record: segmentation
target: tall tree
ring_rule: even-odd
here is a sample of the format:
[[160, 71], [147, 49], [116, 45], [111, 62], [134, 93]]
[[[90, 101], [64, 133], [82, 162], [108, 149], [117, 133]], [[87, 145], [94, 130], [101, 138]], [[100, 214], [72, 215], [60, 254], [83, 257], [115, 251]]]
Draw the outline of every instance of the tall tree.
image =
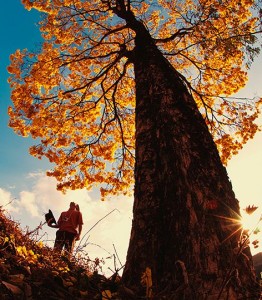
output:
[[[91, 1], [71, 0], [22, 0], [27, 9], [35, 8], [43, 12], [40, 30], [45, 41], [37, 54], [18, 50], [12, 55], [10, 68], [13, 106], [9, 109], [10, 125], [18, 134], [40, 138], [41, 143], [30, 148], [31, 154], [40, 157], [45, 156], [56, 165], [48, 174], [57, 178], [59, 190], [88, 188], [100, 183], [102, 198], [109, 194], [124, 193], [131, 194], [134, 182], [134, 217], [127, 259], [122, 282], [135, 292], [135, 297], [146, 295], [160, 300], [161, 295], [176, 299], [239, 299], [247, 297], [259, 298], [259, 289], [248, 256], [243, 254], [240, 241], [239, 206], [221, 160], [225, 163], [258, 129], [255, 120], [258, 116], [261, 99], [237, 99], [230, 96], [244, 86], [247, 79], [246, 69], [258, 50], [255, 46], [256, 36], [260, 31], [260, 19], [254, 15], [260, 8], [253, 0], [156, 1], [98, 0]], [[141, 275], [148, 276], [145, 288], [141, 282]]]

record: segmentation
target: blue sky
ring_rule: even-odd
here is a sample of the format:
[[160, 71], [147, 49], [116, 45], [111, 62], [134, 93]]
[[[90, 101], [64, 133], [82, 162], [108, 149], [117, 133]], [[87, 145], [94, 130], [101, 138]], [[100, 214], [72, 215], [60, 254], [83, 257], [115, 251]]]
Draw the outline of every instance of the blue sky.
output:
[[[90, 237], [88, 251], [91, 257], [96, 255], [103, 256], [109, 254], [101, 248], [105, 248], [108, 252], [113, 253], [112, 246], [114, 244], [120, 256], [124, 262], [128, 241], [132, 216], [132, 199], [123, 197], [105, 202], [99, 201], [97, 194], [84, 191], [73, 191], [63, 195], [56, 191], [54, 179], [45, 177], [45, 172], [51, 165], [45, 160], [39, 160], [28, 155], [28, 147], [34, 142], [30, 139], [17, 136], [8, 126], [7, 107], [11, 105], [10, 96], [10, 89], [7, 82], [8, 74], [6, 69], [9, 64], [9, 56], [17, 49], [34, 49], [39, 45], [41, 38], [37, 25], [39, 14], [33, 10], [29, 12], [25, 10], [19, 0], [10, 0], [1, 2], [0, 21], [0, 34], [1, 38], [0, 59], [0, 140], [0, 206], [13, 201], [5, 207], [13, 218], [19, 221], [22, 227], [28, 226], [32, 229], [39, 225], [43, 218], [44, 214], [50, 207], [57, 218], [61, 211], [67, 209], [69, 201], [73, 200], [79, 203], [83, 212], [85, 225], [83, 233], [100, 219], [113, 209], [117, 209], [90, 233]], [[232, 159], [228, 166], [228, 172], [235, 192], [241, 206], [254, 205], [260, 206], [255, 217], [261, 216], [262, 196], [261, 172], [262, 164], [262, 133], [258, 133], [254, 139], [248, 143], [240, 153]], [[261, 68], [262, 56], [260, 56], [252, 68], [248, 85], [240, 94], [244, 96], [262, 95], [262, 72]], [[44, 226], [42, 232], [45, 240], [53, 242], [55, 231]], [[98, 244], [99, 248], [91, 244]], [[258, 250], [262, 251], [262, 244]]]
[[0, 37], [1, 35], [0, 66], [0, 73], [1, 79], [0, 83], [1, 119], [1, 132], [0, 165], [1, 169], [0, 178], [1, 185], [6, 187], [16, 185], [22, 187], [25, 174], [32, 170], [44, 168], [47, 162], [38, 160], [30, 157], [27, 150], [29, 145], [32, 143], [29, 139], [22, 138], [14, 134], [12, 129], [8, 128], [7, 124], [8, 122], [7, 107], [11, 105], [10, 98], [10, 90], [7, 82], [8, 74], [6, 68], [9, 63], [9, 57], [17, 48], [24, 49], [22, 48], [35, 49], [41, 40], [41, 36], [36, 24], [39, 19], [39, 14], [35, 11], [26, 11], [20, 1], [21, 0], [10, 0], [1, 2]]

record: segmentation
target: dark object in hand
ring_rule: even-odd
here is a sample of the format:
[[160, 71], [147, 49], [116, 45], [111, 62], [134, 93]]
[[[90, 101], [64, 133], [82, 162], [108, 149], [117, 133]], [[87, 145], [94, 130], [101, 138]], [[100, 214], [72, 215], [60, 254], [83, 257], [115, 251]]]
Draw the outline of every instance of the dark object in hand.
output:
[[45, 215], [45, 219], [48, 225], [56, 224], [56, 221], [53, 214], [51, 210], [49, 208], [49, 212], [46, 214]]

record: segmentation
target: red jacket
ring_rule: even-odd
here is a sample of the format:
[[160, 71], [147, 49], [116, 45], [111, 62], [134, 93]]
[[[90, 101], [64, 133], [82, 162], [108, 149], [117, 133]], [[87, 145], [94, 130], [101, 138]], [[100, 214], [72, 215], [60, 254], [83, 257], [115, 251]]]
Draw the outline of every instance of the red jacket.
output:
[[71, 210], [69, 209], [68, 211], [62, 212], [59, 218], [57, 223], [59, 227], [59, 231], [65, 231], [77, 234], [77, 229], [79, 225], [83, 225], [82, 213], [76, 210]]

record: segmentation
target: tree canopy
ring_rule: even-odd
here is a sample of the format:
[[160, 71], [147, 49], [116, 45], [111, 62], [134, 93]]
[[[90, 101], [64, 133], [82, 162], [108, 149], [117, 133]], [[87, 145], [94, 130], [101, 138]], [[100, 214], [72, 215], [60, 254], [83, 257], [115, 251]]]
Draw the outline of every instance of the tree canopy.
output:
[[58, 180], [58, 189], [90, 188], [95, 185], [103, 183], [101, 190], [103, 197], [108, 193], [130, 193], [133, 182], [133, 170], [135, 159], [135, 78], [133, 69], [132, 58], [138, 23], [144, 24], [158, 48], [180, 74], [194, 98], [216, 142], [224, 163], [241, 148], [243, 143], [252, 138], [258, 129], [255, 121], [260, 112], [261, 99], [242, 99], [232, 96], [245, 86], [248, 67], [259, 50], [256, 46], [257, 34], [261, 32], [261, 22], [259, 16], [259, 4], [254, 0], [178, 0], [174, 1], [162, 0], [133, 1], [129, 0], [22, 0], [23, 5], [29, 10], [33, 8], [42, 12], [40, 27], [44, 41], [39, 51], [19, 50], [10, 56], [11, 62], [9, 67], [13, 106], [9, 108], [10, 126], [19, 134], [25, 136], [30, 135], [40, 143], [30, 148], [30, 154], [40, 158], [45, 155], [56, 167], [47, 173]]

